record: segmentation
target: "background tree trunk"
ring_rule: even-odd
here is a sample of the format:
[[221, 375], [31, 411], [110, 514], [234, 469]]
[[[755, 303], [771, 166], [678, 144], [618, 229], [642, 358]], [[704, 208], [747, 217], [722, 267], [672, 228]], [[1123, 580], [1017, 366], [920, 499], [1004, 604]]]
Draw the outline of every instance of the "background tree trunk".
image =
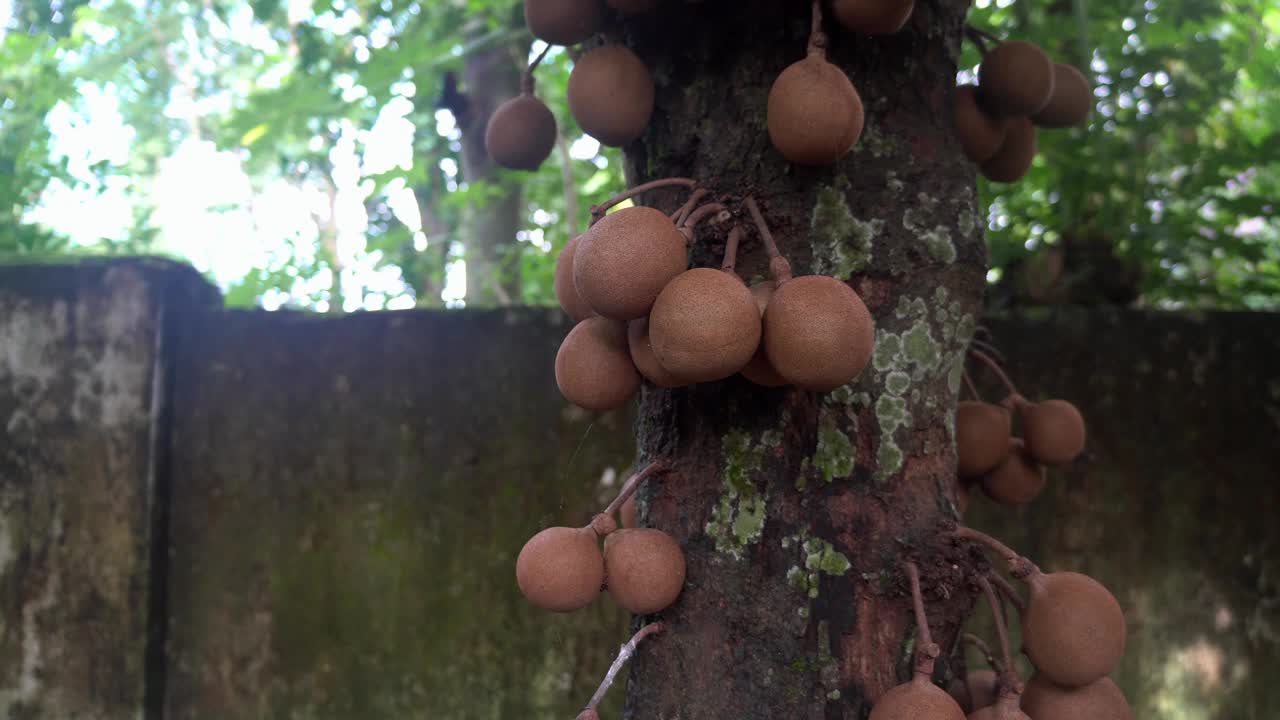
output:
[[[937, 637], [948, 648], [972, 603], [962, 570], [940, 557], [939, 522], [956, 517], [952, 418], [965, 348], [973, 332], [984, 285], [985, 249], [973, 173], [951, 132], [949, 107], [967, 2], [921, 2], [903, 32], [887, 37], [856, 36], [829, 24], [831, 60], [849, 72], [867, 108], [866, 128], [856, 149], [835, 168], [808, 169], [790, 166], [772, 149], [765, 126], [766, 95], [779, 72], [805, 55], [810, 4], [757, 0], [728, 7], [721, 3], [689, 4], [627, 22], [624, 35], [653, 71], [658, 88], [656, 109], [646, 136], [626, 150], [632, 184], [671, 175], [692, 175], [721, 193], [755, 195], [797, 274], [824, 273], [852, 282], [877, 320], [877, 348], [872, 365], [857, 382], [828, 394], [760, 389], [740, 379], [675, 391], [645, 388], [637, 433], [642, 455], [673, 454], [677, 470], [640, 490], [641, 522], [670, 531], [687, 552], [688, 581], [680, 601], [665, 614], [671, 630], [637, 655], [627, 700], [628, 718], [863, 718], [876, 697], [908, 676], [913, 626], [899, 562], [905, 551], [919, 551], [930, 617]], [[696, 265], [717, 265], [726, 230], [703, 230], [693, 254]], [[767, 263], [754, 238], [739, 269], [748, 281], [763, 277]], [[657, 205], [673, 210], [678, 198], [665, 195]]]
[[[473, 307], [509, 305], [520, 301], [520, 255], [516, 237], [521, 224], [522, 194], [520, 184], [509, 182], [500, 185], [501, 192], [475, 202], [466, 223], [467, 303]], [[464, 62], [464, 89], [467, 112], [459, 120], [462, 133], [462, 175], [468, 183], [500, 183], [499, 174], [501, 170], [488, 155], [484, 142], [485, 131], [491, 114], [504, 102], [519, 94], [522, 65], [518, 65], [510, 45], [502, 44], [466, 54]]]

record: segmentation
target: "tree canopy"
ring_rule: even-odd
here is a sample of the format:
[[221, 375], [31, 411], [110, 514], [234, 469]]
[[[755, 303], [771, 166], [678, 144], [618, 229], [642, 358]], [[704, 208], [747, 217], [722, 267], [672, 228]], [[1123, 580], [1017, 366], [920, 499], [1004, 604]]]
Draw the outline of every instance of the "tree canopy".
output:
[[[556, 47], [538, 70], [538, 90], [561, 124], [559, 148], [539, 171], [467, 177], [463, 130], [470, 95], [468, 63], [482, 56], [519, 71], [541, 47], [526, 33], [518, 0], [170, 2], [166, 0], [15, 1], [0, 41], [0, 253], [162, 253], [188, 259], [222, 285], [231, 304], [327, 310], [441, 305], [465, 302], [458, 269], [467, 258], [473, 219], [502, 197], [518, 196], [522, 217], [506, 243], [519, 294], [501, 301], [552, 305], [555, 254], [587, 221], [589, 205], [625, 186], [620, 154], [581, 134], [568, 111], [564, 90], [573, 53]], [[1086, 128], [1040, 133], [1038, 158], [1028, 178], [1011, 186], [978, 180], [988, 219], [993, 303], [1098, 302], [1180, 307], [1273, 308], [1280, 304], [1280, 232], [1275, 205], [1280, 191], [1280, 9], [1266, 0], [1059, 0], [1047, 3], [977, 0], [969, 22], [998, 36], [1032, 40], [1056, 58], [1086, 70], [1095, 88], [1096, 107]], [[980, 51], [966, 44], [957, 82], [973, 82]]]

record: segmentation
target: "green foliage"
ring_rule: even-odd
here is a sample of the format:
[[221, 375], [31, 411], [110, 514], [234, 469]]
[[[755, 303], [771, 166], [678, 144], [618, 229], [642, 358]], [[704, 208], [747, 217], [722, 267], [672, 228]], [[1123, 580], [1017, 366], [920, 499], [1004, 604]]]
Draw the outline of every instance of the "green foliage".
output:
[[[1225, 5], [1201, 0], [1060, 0], [1050, 3], [985, 4], [971, 12], [971, 23], [1005, 36], [1038, 42], [1055, 60], [1079, 66], [1094, 83], [1097, 104], [1086, 129], [1040, 131], [1040, 154], [1028, 178], [1013, 186], [981, 182], [984, 205], [990, 208], [988, 235], [993, 265], [1017, 272], [1022, 294], [1052, 296], [1058, 292], [1075, 301], [1115, 301], [1139, 294], [1146, 303], [1201, 306], [1275, 307], [1280, 301], [1280, 227], [1276, 221], [1277, 183], [1280, 179], [1280, 10], [1268, 0], [1246, 0]], [[964, 67], [975, 68], [980, 59], [976, 49], [966, 48]]]

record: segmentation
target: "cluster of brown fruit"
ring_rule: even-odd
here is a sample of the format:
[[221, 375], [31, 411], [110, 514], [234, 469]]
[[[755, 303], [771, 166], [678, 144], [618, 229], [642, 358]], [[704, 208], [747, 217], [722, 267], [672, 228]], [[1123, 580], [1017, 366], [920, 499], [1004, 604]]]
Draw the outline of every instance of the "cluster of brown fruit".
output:
[[973, 540], [997, 552], [1007, 563], [1012, 576], [1026, 583], [1029, 590], [1026, 600], [997, 576], [991, 577], [1020, 612], [1023, 650], [1036, 672], [1023, 690], [1007, 651], [1003, 604], [999, 606], [986, 577], [978, 578], [996, 614], [996, 629], [1006, 653], [1000, 673], [974, 672], [952, 688], [953, 699], [975, 718], [997, 720], [1030, 718], [1034, 720], [1070, 720], [1085, 717], [1097, 720], [1131, 720], [1133, 714], [1123, 694], [1109, 677], [1123, 656], [1126, 643], [1126, 624], [1119, 602], [1102, 584], [1083, 574], [1071, 572], [1044, 573], [1035, 564], [988, 535], [963, 527], [954, 532], [956, 538]]
[[[621, 513], [624, 529], [619, 530], [613, 516], [633, 494], [640, 480], [666, 469], [666, 464], [660, 461], [651, 464], [628, 480], [613, 503], [583, 528], [553, 527], [538, 532], [523, 547], [516, 561], [516, 578], [521, 591], [532, 604], [552, 612], [571, 612], [587, 607], [605, 588], [620, 606], [637, 615], [653, 614], [667, 608], [679, 594], [685, 580], [685, 560], [682, 550], [671, 536], [657, 529], [636, 527], [634, 514]], [[603, 554], [598, 544], [601, 538], [605, 540]]]
[[[989, 498], [1003, 505], [1015, 507], [1030, 503], [1046, 485], [1045, 466], [1057, 466], [1073, 462], [1085, 448], [1086, 430], [1083, 416], [1072, 403], [1060, 399], [1032, 402], [1023, 397], [992, 356], [975, 347], [969, 354], [996, 372], [1010, 393], [999, 405], [982, 401], [966, 372], [965, 380], [973, 399], [958, 402], [955, 420], [957, 455], [957, 472], [960, 478], [962, 511], [973, 485], [978, 485]], [[1022, 436], [1014, 436], [1014, 419]]]
[[[576, 59], [568, 84], [567, 95], [571, 113], [580, 128], [606, 146], [620, 147], [638, 138], [648, 125], [653, 110], [655, 90], [650, 71], [635, 53], [623, 45], [605, 44], [588, 51]], [[550, 154], [556, 142], [557, 128], [554, 114], [535, 94], [533, 72], [546, 54], [545, 50], [525, 73], [521, 95], [502, 104], [493, 114], [486, 129], [485, 143], [488, 153], [500, 165], [515, 170], [536, 170]], [[525, 23], [533, 35], [550, 45], [572, 45], [586, 41], [602, 29], [606, 18], [606, 8], [600, 0], [524, 0]], [[628, 14], [650, 10], [658, 4], [658, 0], [608, 0], [607, 5], [614, 10]]]
[[[698, 189], [673, 217], [648, 207], [634, 206], [606, 215], [602, 212], [618, 198], [592, 210], [601, 217], [585, 234], [567, 244], [557, 260], [555, 290], [564, 311], [577, 322], [560, 347], [555, 366], [557, 383], [566, 399], [584, 409], [602, 411], [618, 408], [633, 396], [643, 378], [657, 386], [671, 388], [724, 379], [740, 372], [749, 380], [766, 387], [791, 386], [827, 393], [855, 379], [870, 361], [874, 342], [874, 323], [864, 303], [848, 284], [827, 276], [792, 277], [789, 264], [780, 254], [753, 198], [745, 200], [771, 258], [775, 279], [749, 288], [734, 270], [742, 226], [730, 230], [722, 268], [688, 268], [687, 246], [699, 221], [713, 215], [723, 219], [733, 216], [718, 202], [695, 207], [706, 191]], [[675, 177], [641, 186], [620, 197], [667, 185], [693, 186], [693, 181]]]
[[988, 179], [999, 182], [1013, 182], [1023, 177], [1030, 168], [1037, 151], [1037, 128], [1062, 128], [1083, 124], [1093, 105], [1092, 91], [1087, 80], [1079, 70], [1069, 65], [1054, 62], [1035, 44], [1018, 40], [1003, 42], [988, 52], [984, 43], [990, 37], [970, 27], [969, 34], [984, 52], [977, 86], [963, 85], [957, 88], [953, 102], [954, 124], [964, 152]]

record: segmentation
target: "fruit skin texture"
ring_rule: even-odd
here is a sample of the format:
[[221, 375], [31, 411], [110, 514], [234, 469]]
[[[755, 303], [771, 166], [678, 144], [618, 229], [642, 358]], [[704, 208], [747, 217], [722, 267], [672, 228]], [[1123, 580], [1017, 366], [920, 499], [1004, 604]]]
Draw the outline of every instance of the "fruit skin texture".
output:
[[684, 272], [667, 284], [654, 303], [649, 324], [652, 347], [662, 366], [675, 376], [694, 382], [710, 382], [726, 378], [742, 370], [760, 345], [761, 319], [755, 298], [737, 276], [717, 269], [696, 268]]
[[607, 590], [622, 607], [637, 615], [645, 615], [658, 612], [670, 606], [677, 598], [684, 584], [686, 567], [683, 551], [671, 536], [660, 530], [649, 528], [619, 530], [605, 538], [604, 561]]
[[592, 317], [580, 323], [571, 330], [559, 349], [555, 363], [555, 372], [557, 383], [564, 397], [572, 403], [587, 410], [604, 411], [616, 409], [628, 401], [639, 388], [640, 376], [633, 363], [627, 346], [626, 330], [623, 323], [600, 317]]
[[1025, 448], [1023, 440], [1019, 438], [1011, 438], [1008, 442], [1008, 451], [1005, 460], [981, 480], [984, 493], [993, 500], [1003, 505], [1014, 507], [1024, 505], [1035, 499], [1045, 487], [1047, 480], [1043, 466], [1030, 457]]
[[910, 18], [914, 8], [914, 0], [835, 0], [833, 8], [837, 21], [848, 31], [870, 34], [887, 34], [897, 32]]
[[957, 453], [957, 471], [962, 478], [976, 478], [999, 466], [1010, 453], [1011, 415], [1007, 410], [994, 404], [974, 401], [960, 401], [957, 406], [955, 425]]
[[589, 528], [552, 527], [539, 532], [524, 545], [517, 559], [516, 567], [517, 582], [522, 592], [531, 603], [543, 609], [555, 612], [571, 612], [587, 606], [600, 592], [605, 577], [604, 564], [597, 542], [597, 535]]
[[798, 387], [819, 392], [828, 392], [849, 382], [860, 374], [869, 362], [874, 346], [874, 322], [862, 300], [852, 288], [832, 277], [815, 275], [793, 278], [779, 286], [765, 311], [763, 322], [763, 342], [770, 362], [782, 377]]
[[1064, 400], [1048, 400], [1040, 403], [1024, 403], [1019, 405], [1018, 409], [1029, 454], [1039, 462], [1049, 465], [1059, 465], [1071, 462], [1083, 451], [1086, 439], [1085, 421], [1074, 405]]
[[1068, 689], [1055, 685], [1041, 674], [1037, 673], [1028, 683], [1022, 697], [1021, 707], [1033, 720], [1075, 720], [1080, 717], [1089, 720], [1133, 720], [1132, 711], [1122, 692], [1110, 678], [1104, 677], [1084, 687]]
[[530, 94], [523, 94], [502, 104], [492, 115], [486, 128], [485, 146], [488, 153], [500, 166], [517, 170], [536, 170], [550, 154], [554, 146], [556, 137], [556, 121], [551, 111], [541, 100]]
[[581, 298], [598, 314], [618, 320], [630, 320], [647, 315], [659, 294], [671, 280], [685, 271], [688, 263], [686, 240], [666, 215], [650, 207], [635, 206], [607, 215], [591, 228], [579, 244], [574, 257], [574, 283]]
[[572, 114], [582, 130], [606, 146], [621, 147], [639, 138], [648, 126], [655, 99], [655, 87], [649, 70], [635, 53], [622, 45], [605, 45], [590, 51], [577, 60], [570, 76], [567, 89], [567, 96]]
[[1015, 117], [1008, 120], [1006, 137], [1003, 145], [991, 158], [980, 164], [980, 172], [990, 180], [998, 182], [1013, 182], [1022, 178], [1032, 166], [1037, 150], [1037, 135], [1035, 125], [1027, 117]]
[[[748, 364], [741, 370], [741, 374], [752, 383], [765, 387], [780, 387], [788, 384], [787, 380], [781, 376], [769, 361], [762, 342], [760, 344]], [[776, 289], [776, 281], [763, 281], [748, 288], [756, 302], [762, 319], [766, 308]]]
[[925, 677], [918, 675], [912, 680], [894, 687], [877, 700], [870, 714], [870, 720], [962, 720], [965, 716], [963, 711], [953, 698], [945, 691], [933, 684]]
[[1024, 651], [1037, 669], [1046, 679], [1065, 687], [1078, 687], [1092, 683], [1110, 674], [1115, 668], [1124, 652], [1126, 641], [1125, 618], [1118, 602], [1104, 586], [1088, 576], [1072, 572], [1034, 573], [1026, 579], [1030, 587], [1027, 611], [1022, 618]]
[[1037, 126], [1051, 128], [1064, 128], [1083, 124], [1093, 107], [1094, 100], [1091, 87], [1082, 73], [1076, 67], [1058, 62], [1054, 67], [1054, 90], [1047, 105], [1031, 118]]
[[767, 107], [767, 127], [772, 144], [789, 161], [798, 165], [821, 166], [833, 164], [850, 151], [862, 132], [864, 121], [863, 104], [853, 84], [841, 69], [818, 55], [812, 54], [785, 69], [775, 81], [770, 91]]
[[961, 85], [956, 90], [953, 102], [953, 119], [962, 148], [969, 160], [975, 163], [982, 163], [994, 156], [1004, 143], [1007, 132], [1007, 123], [1005, 119], [991, 115], [981, 108], [977, 99], [977, 88], [971, 85]]
[[534, 36], [551, 44], [562, 45], [573, 45], [587, 40], [601, 28], [604, 14], [599, 0], [524, 0], [524, 12], [526, 25]]
[[554, 283], [554, 291], [563, 310], [577, 323], [595, 314], [591, 308], [579, 294], [573, 280], [573, 269], [576, 250], [583, 236], [577, 236], [568, 241], [558, 256], [555, 270]]
[[997, 114], [1011, 116], [1027, 116], [1037, 113], [1049, 103], [1054, 87], [1054, 73], [1053, 64], [1045, 53], [1034, 44], [1019, 40], [1011, 40], [1000, 44], [985, 55], [979, 70], [979, 83], [984, 103], [989, 111]]
[[968, 671], [963, 681], [957, 680], [953, 682], [949, 692], [965, 712], [972, 712], [993, 705], [996, 701], [998, 690], [998, 674], [991, 670]]
[[659, 361], [652, 347], [649, 330], [649, 318], [645, 317], [632, 320], [628, 323], [628, 344], [633, 362], [643, 377], [659, 387], [672, 388], [685, 386], [690, 383], [681, 380], [665, 369]]
[[632, 320], [646, 316], [662, 289], [690, 264], [685, 238], [667, 216], [654, 209], [636, 206], [607, 215], [583, 237], [573, 257], [573, 282], [579, 294], [596, 313], [618, 320]]

